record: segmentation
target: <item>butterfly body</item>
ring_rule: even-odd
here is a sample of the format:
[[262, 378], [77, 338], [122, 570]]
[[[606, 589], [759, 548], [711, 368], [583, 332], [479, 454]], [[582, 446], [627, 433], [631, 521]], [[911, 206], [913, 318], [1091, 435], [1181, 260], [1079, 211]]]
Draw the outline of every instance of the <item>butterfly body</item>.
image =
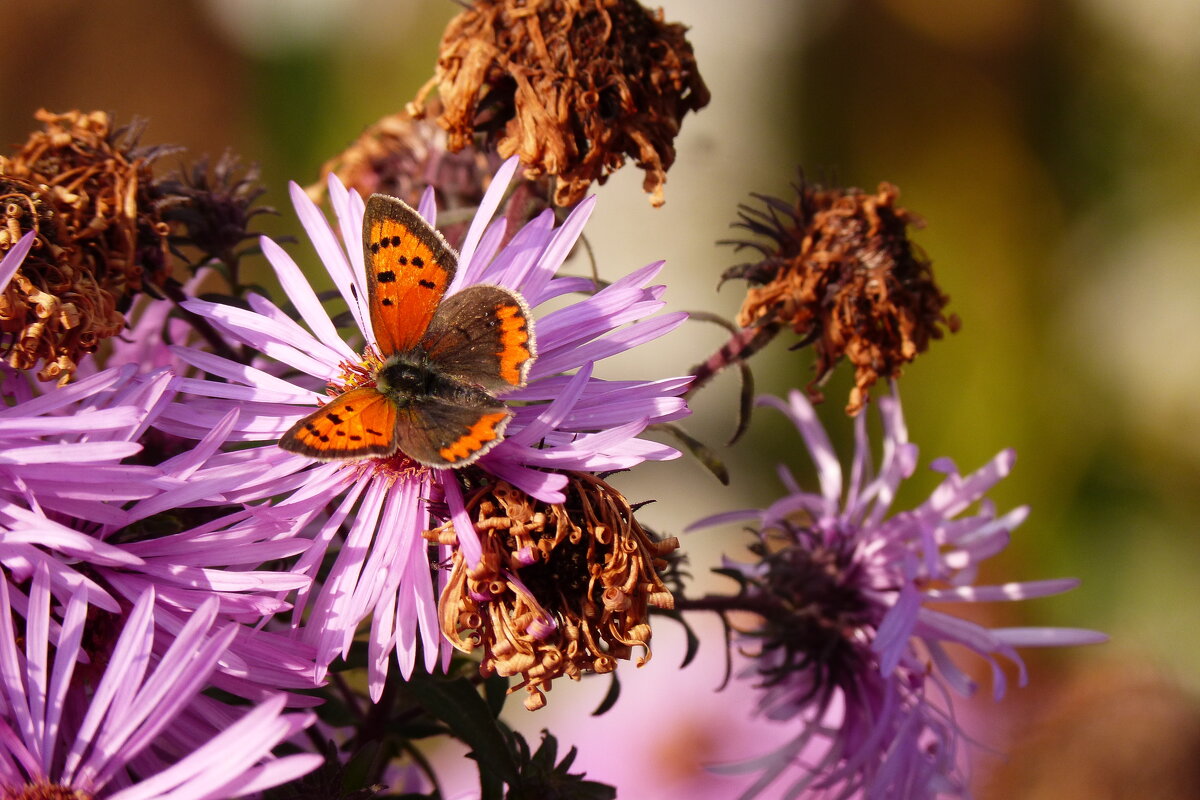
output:
[[461, 382], [447, 376], [426, 358], [410, 354], [392, 356], [375, 375], [376, 390], [387, 397], [398, 407], [419, 406], [424, 403], [437, 401], [466, 406], [503, 406], [503, 403], [479, 387]]
[[425, 466], [444, 468], [469, 465], [500, 442], [512, 412], [495, 394], [523, 385], [536, 355], [529, 308], [519, 294], [498, 286], [475, 285], [449, 296], [444, 296], [457, 267], [456, 255], [443, 238], [410, 207], [394, 198], [374, 194], [368, 201], [364, 225], [364, 245], [370, 318], [383, 364], [373, 373], [374, 383], [350, 389], [296, 423], [279, 441], [283, 449], [324, 460], [393, 456], [398, 451]]

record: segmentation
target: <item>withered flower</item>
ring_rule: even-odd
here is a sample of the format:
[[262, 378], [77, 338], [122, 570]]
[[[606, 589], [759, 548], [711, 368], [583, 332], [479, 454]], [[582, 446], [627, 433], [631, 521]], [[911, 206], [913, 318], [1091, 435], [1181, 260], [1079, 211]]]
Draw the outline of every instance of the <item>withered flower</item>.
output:
[[[207, 157], [198, 158], [190, 167], [181, 166], [155, 185], [155, 207], [162, 218], [176, 228], [170, 239], [172, 249], [178, 257], [186, 259], [180, 247], [192, 247], [199, 251], [201, 258], [193, 266], [214, 261], [224, 265], [236, 278], [236, 267], [240, 257], [257, 248], [258, 233], [250, 230], [251, 219], [261, 214], [277, 214], [271, 206], [256, 205], [257, 200], [267, 191], [260, 183], [260, 172], [256, 164], [242, 169], [238, 157], [227, 150], [212, 166]], [[253, 241], [248, 247], [242, 248], [248, 239]]]
[[[654, 541], [635, 519], [631, 506], [616, 490], [592, 474], [570, 472], [566, 504], [547, 505], [496, 479], [468, 497], [467, 505], [484, 547], [480, 565], [468, 564], [456, 548], [450, 575], [438, 604], [443, 633], [462, 651], [483, 646], [482, 673], [522, 677], [510, 691], [524, 687], [529, 693], [524, 705], [531, 711], [542, 707], [553, 680], [564, 675], [577, 681], [584, 672], [609, 673], [617, 668], [618, 659], [629, 659], [635, 646], [646, 651], [636, 662], [640, 666], [650, 659], [649, 608], [672, 609], [675, 601], [658, 573], [666, 566], [664, 558], [679, 547], [675, 537]], [[453, 526], [447, 525], [426, 535], [445, 544], [454, 541]]]
[[424, 98], [436, 85], [444, 108], [437, 121], [449, 133], [448, 147], [455, 152], [469, 145], [478, 133], [504, 157], [516, 154], [532, 175], [556, 175], [555, 204], [568, 207], [580, 201], [593, 181], [602, 182], [631, 156], [646, 173], [644, 188], [654, 206], [662, 205], [666, 171], [676, 158], [673, 143], [684, 115], [708, 104], [709, 92], [701, 78], [683, 24], [665, 23], [661, 10], [653, 13], [634, 0], [479, 0], [452, 20], [444, 33], [435, 77], [422, 89], [412, 107], [420, 112]]
[[322, 165], [320, 180], [306, 189], [311, 198], [319, 202], [325, 195], [328, 176], [332, 173], [347, 187], [358, 191], [364, 198], [376, 192], [400, 198], [415, 208], [427, 186], [434, 186], [439, 209], [478, 205], [486, 185], [502, 161], [497, 154], [488, 154], [471, 149], [451, 154], [446, 147], [446, 132], [428, 119], [415, 117], [406, 110], [382, 118], [365, 129], [353, 143]]
[[935, 339], [941, 338], [943, 324], [953, 333], [960, 325], [956, 315], [945, 316], [942, 311], [949, 298], [935, 285], [929, 260], [908, 238], [908, 227], [923, 227], [922, 219], [895, 204], [899, 191], [891, 184], [881, 183], [875, 195], [855, 189], [825, 188], [801, 181], [794, 206], [775, 198], [759, 197], [766, 210], [741, 205], [736, 225], [768, 240], [734, 241], [736, 248], [751, 247], [763, 254], [760, 261], [738, 265], [726, 271], [721, 279], [742, 278], [751, 284], [736, 322], [743, 328], [743, 339], [757, 347], [785, 324], [801, 336], [801, 345], [812, 344], [817, 354], [816, 376], [806, 389], [814, 400], [822, 399], [817, 389], [843, 356], [855, 367], [855, 385], [850, 394], [847, 413], [856, 415], [867, 401], [870, 387], [881, 377], [894, 377]]
[[[442, 232], [452, 244], [462, 241], [471, 215], [461, 212], [478, 208], [492, 177], [504, 160], [494, 151], [481, 151], [469, 146], [456, 152], [447, 150], [447, 133], [429, 118], [416, 118], [407, 110], [384, 117], [367, 128], [353, 143], [322, 166], [320, 180], [305, 189], [312, 199], [318, 203], [325, 197], [329, 175], [334, 175], [347, 187], [366, 197], [376, 192], [400, 198], [416, 209], [427, 187], [433, 187]], [[529, 180], [518, 178], [505, 210], [512, 233], [547, 207], [548, 179]], [[441, 106], [435, 97], [426, 110], [429, 115], [439, 114]]]
[[37, 244], [0, 298], [0, 351], [15, 369], [31, 369], [42, 362], [39, 379], [68, 382], [82, 356], [122, 329], [123, 315], [134, 295], [148, 284], [161, 285], [169, 275], [167, 240], [168, 226], [155, 213], [150, 198], [152, 180], [151, 163], [163, 150], [137, 147], [140, 130], [135, 126], [115, 130], [105, 112], [54, 114], [41, 109], [34, 117], [44, 125], [11, 157], [0, 157], [0, 210], [4, 215], [0, 249], [8, 249], [28, 230], [37, 230]]

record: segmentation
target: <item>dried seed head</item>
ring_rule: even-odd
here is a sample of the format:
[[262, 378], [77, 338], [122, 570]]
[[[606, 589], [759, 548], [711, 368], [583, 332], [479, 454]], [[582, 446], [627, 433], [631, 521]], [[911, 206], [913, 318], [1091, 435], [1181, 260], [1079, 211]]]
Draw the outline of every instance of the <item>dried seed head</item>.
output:
[[[320, 180], [306, 189], [315, 202], [320, 202], [325, 195], [327, 178], [332, 172], [345, 185], [365, 197], [376, 192], [398, 197], [416, 208], [426, 187], [433, 186], [439, 212], [439, 228], [452, 244], [462, 240], [469, 223], [469, 216], [458, 222], [456, 212], [463, 209], [473, 211], [478, 207], [493, 176], [503, 160], [497, 153], [476, 151], [472, 146], [453, 153], [447, 150], [447, 133], [430, 120], [405, 111], [384, 117], [369, 127], [345, 150], [322, 165]], [[513, 233], [547, 206], [548, 181], [543, 178], [535, 181], [522, 180], [516, 185], [506, 210]], [[440, 105], [435, 98], [426, 111], [432, 116], [440, 113]]]
[[[632, 508], [620, 494], [596, 476], [570, 472], [566, 504], [549, 506], [498, 480], [472, 495], [467, 506], [476, 523], [484, 551], [481, 565], [466, 565], [459, 550], [454, 552], [451, 573], [438, 606], [445, 635], [461, 650], [483, 645], [482, 673], [522, 677], [512, 689], [527, 688], [526, 707], [532, 711], [543, 706], [552, 681], [563, 675], [577, 680], [583, 672], [607, 673], [615, 669], [619, 659], [629, 659], [635, 646], [645, 648], [639, 666], [650, 659], [649, 607], [672, 609], [675, 601], [660, 577], [665, 557], [679, 547], [677, 538], [654, 541], [634, 518]], [[447, 526], [427, 534], [432, 539], [453, 538], [452, 529]]]
[[855, 382], [846, 411], [856, 415], [867, 401], [870, 387], [881, 377], [894, 377], [935, 339], [941, 338], [943, 324], [953, 333], [960, 325], [956, 315], [945, 316], [942, 310], [949, 299], [934, 283], [930, 262], [908, 238], [908, 226], [922, 227], [921, 219], [895, 204], [899, 190], [884, 182], [873, 196], [856, 189], [827, 189], [801, 181], [795, 205], [774, 198], [760, 197], [767, 210], [741, 206], [737, 225], [768, 241], [734, 241], [735, 246], [756, 248], [763, 259], [731, 268], [721, 279], [740, 278], [751, 284], [737, 321], [743, 328], [789, 325], [817, 351], [816, 376], [807, 389], [812, 398], [822, 399], [817, 388], [844, 355], [855, 367]]
[[479, 133], [505, 157], [516, 153], [532, 175], [556, 175], [555, 204], [566, 207], [580, 201], [593, 181], [602, 182], [631, 156], [646, 173], [644, 187], [655, 207], [662, 204], [666, 171], [675, 159], [674, 142], [684, 115], [708, 104], [709, 93], [700, 75], [683, 25], [665, 22], [661, 10], [654, 14], [633, 0], [479, 0], [451, 21], [443, 37], [436, 74], [412, 106], [419, 111], [425, 95], [436, 84], [444, 109], [437, 121], [449, 132], [448, 147], [455, 152], [469, 145]]
[[170, 241], [175, 254], [187, 260], [180, 247], [195, 247], [201, 255], [193, 266], [215, 260], [231, 268], [244, 253], [238, 250], [249, 240], [256, 240], [259, 234], [250, 230], [251, 220], [260, 214], [276, 214], [275, 208], [254, 205], [266, 190], [261, 184], [259, 169], [255, 164], [243, 170], [237, 157], [227, 150], [211, 167], [207, 157], [198, 158], [188, 169], [182, 166], [155, 185], [155, 208], [164, 220], [177, 228]]
[[25, 231], [37, 230], [37, 243], [0, 298], [0, 351], [16, 369], [32, 369], [41, 361], [40, 379], [68, 382], [80, 358], [122, 329], [125, 311], [136, 293], [150, 284], [161, 286], [169, 275], [166, 223], [157, 216], [150, 201], [152, 188], [151, 163], [162, 151], [136, 148], [138, 129], [113, 130], [104, 112], [53, 114], [42, 109], [35, 115], [45, 128], [32, 134], [27, 143], [10, 158], [0, 157], [0, 213], [5, 214], [0, 249], [11, 247]]

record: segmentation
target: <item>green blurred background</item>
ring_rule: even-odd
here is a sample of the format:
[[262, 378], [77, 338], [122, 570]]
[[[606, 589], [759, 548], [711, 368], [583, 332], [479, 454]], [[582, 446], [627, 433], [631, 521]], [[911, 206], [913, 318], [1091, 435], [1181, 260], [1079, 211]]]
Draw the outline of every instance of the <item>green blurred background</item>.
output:
[[[1084, 586], [1066, 596], [994, 611], [994, 624], [1090, 626], [1112, 634], [1111, 645], [1063, 653], [1031, 653], [1032, 686], [966, 717], [977, 740], [1014, 758], [976, 752], [977, 785], [984, 796], [1137, 796], [1143, 784], [1168, 797], [1165, 753], [1176, 746], [1196, 770], [1200, 573], [1200, 416], [1194, 396], [1200, 388], [1200, 270], [1200, 5], [1190, 0], [976, 0], [748, 1], [676, 0], [662, 3], [667, 19], [685, 23], [713, 98], [709, 107], [685, 119], [663, 209], [653, 210], [640, 192], [641, 173], [629, 166], [606, 184], [587, 234], [606, 278], [663, 258], [670, 308], [737, 313], [741, 284], [715, 291], [719, 273], [742, 258], [715, 241], [728, 237], [737, 205], [756, 191], [789, 198], [798, 166], [812, 179], [873, 190], [882, 179], [899, 185], [902, 204], [928, 221], [917, 237], [964, 327], [907, 369], [901, 385], [911, 436], [921, 447], [923, 467], [899, 503], [917, 504], [935, 483], [924, 466], [944, 454], [971, 471], [1006, 446], [1019, 451], [1017, 470], [992, 494], [1001, 510], [1030, 503], [1034, 513], [983, 576], [990, 581], [1079, 576]], [[107, 109], [121, 121], [146, 117], [145, 143], [177, 142], [194, 155], [232, 150], [263, 167], [269, 201], [285, 212], [263, 224], [271, 234], [296, 234], [284, 182], [315, 180], [319, 166], [377, 118], [400, 109], [432, 72], [441, 30], [459, 7], [448, 0], [138, 0], [10, 2], [0, 34], [6, 67], [0, 85], [0, 142], [24, 142], [36, 109]], [[677, 534], [692, 520], [721, 509], [767, 503], [777, 496], [776, 461], [806, 470], [798, 439], [769, 411], [726, 456], [735, 480], [727, 490], [690, 462], [648, 465], [622, 484], [632, 500], [657, 499], [642, 516], [662, 533]], [[645, 680], [646, 697], [624, 712], [646, 740], [647, 764], [588, 762], [585, 733], [576, 740], [593, 778], [623, 782], [622, 797], [720, 796], [719, 781], [697, 778], [684, 763], [720, 751], [719, 742], [670, 747], [673, 710], [687, 705], [668, 693], [678, 661], [677, 639], [665, 632], [647, 668], [621, 670], [627, 684]], [[681, 374], [720, 344], [719, 329], [696, 323], [606, 371], [648, 377]], [[514, 721], [525, 730], [591, 725], [584, 717], [606, 688], [591, 681], [555, 691], [548, 710]], [[725, 375], [697, 398], [691, 432], [718, 446], [732, 430], [737, 381]], [[808, 360], [781, 340], [755, 361], [759, 390], [781, 393], [808, 380]], [[700, 590], [730, 588], [703, 573], [744, 541], [733, 531], [690, 533], [684, 540]], [[850, 430], [840, 410], [848, 383], [839, 373], [821, 412], [844, 445]], [[1130, 783], [1093, 778], [1123, 759], [1136, 768]], [[1039, 795], [1048, 779], [1030, 765], [1048, 756], [1058, 789]], [[624, 790], [639, 768], [658, 789]], [[1180, 716], [1139, 728], [1159, 706]], [[745, 711], [745, 694], [724, 704]], [[1059, 760], [1080, 751], [1078, 766]]]

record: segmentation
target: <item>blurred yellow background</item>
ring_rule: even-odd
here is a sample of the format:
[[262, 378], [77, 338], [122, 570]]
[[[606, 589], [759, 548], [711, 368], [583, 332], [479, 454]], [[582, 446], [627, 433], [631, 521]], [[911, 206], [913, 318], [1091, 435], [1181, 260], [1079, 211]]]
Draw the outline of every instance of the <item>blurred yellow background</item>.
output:
[[[1080, 626], [1105, 630], [1112, 644], [1071, 652], [1028, 653], [1033, 683], [994, 708], [985, 683], [981, 710], [965, 714], [975, 739], [996, 751], [1022, 753], [1009, 761], [975, 750], [977, 785], [982, 796], [1140, 796], [1169, 796], [1168, 781], [1135, 758], [1144, 775], [1092, 784], [1084, 778], [1130, 752], [1161, 755], [1177, 720], [1142, 735], [1121, 727], [1109, 739], [1097, 731], [1108, 711], [1145, 689], [1182, 717], [1196, 743], [1195, 693], [1200, 691], [1200, 404], [1200, 4], [1184, 0], [975, 0], [755, 0], [674, 0], [662, 3], [667, 19], [685, 23], [713, 103], [684, 122], [662, 209], [652, 210], [640, 190], [641, 173], [629, 166], [606, 183], [587, 235], [606, 278], [664, 258], [669, 308], [737, 313], [741, 283], [715, 289], [720, 272], [744, 258], [723, 245], [738, 206], [754, 191], [788, 198], [799, 166], [810, 179], [873, 190], [884, 179], [900, 186], [902, 204], [928, 221], [917, 237], [964, 326], [907, 369], [901, 387], [911, 437], [921, 448], [923, 466], [897, 507], [918, 503], [936, 482], [924, 467], [941, 455], [972, 471], [1005, 446], [1018, 449], [1017, 470], [992, 493], [1000, 509], [1030, 503], [1034, 513], [984, 575], [988, 582], [1078, 576], [1084, 585], [1068, 595], [995, 611], [995, 624]], [[441, 30], [459, 7], [449, 0], [105, 0], [6, 3], [0, 46], [6, 57], [0, 89], [0, 142], [24, 142], [36, 109], [107, 109], [120, 121], [146, 117], [145, 143], [179, 143], [194, 155], [232, 150], [263, 167], [268, 201], [284, 213], [262, 223], [269, 234], [297, 234], [284, 183], [314, 181], [319, 166], [377, 118], [400, 109], [432, 72]], [[588, 761], [585, 715], [605, 691], [601, 680], [557, 689], [546, 711], [513, 720], [526, 732], [572, 726], [591, 777], [622, 783], [623, 797], [697, 796], [698, 789], [670, 788], [671, 760], [721, 750], [710, 742], [681, 747], [671, 726], [672, 709], [714, 702], [702, 681], [686, 701], [667, 693], [677, 680], [678, 637], [664, 632], [649, 666], [621, 671], [628, 692], [626, 736], [645, 738], [645, 767]], [[633, 501], [656, 500], [642, 515], [658, 531], [675, 536], [694, 519], [722, 509], [763, 504], [778, 496], [775, 462], [807, 470], [799, 439], [770, 411], [725, 455], [735, 478], [727, 490], [688, 461], [647, 465], [621, 484]], [[698, 322], [607, 370], [646, 378], [682, 374], [721, 343], [720, 329]], [[718, 447], [732, 430], [737, 380], [727, 374], [698, 396], [689, 431]], [[790, 353], [786, 335], [753, 362], [759, 391], [782, 393], [809, 380], [808, 354]], [[683, 539], [699, 589], [729, 590], [730, 584], [705, 574], [723, 551], [738, 553], [737, 531], [704, 531]], [[1077, 739], [1088, 742], [1071, 777], [1050, 757], [1056, 793], [1039, 795], [1032, 762]], [[844, 445], [850, 429], [840, 410], [849, 383], [838, 374], [821, 413]], [[744, 713], [748, 694], [736, 691], [715, 702]], [[623, 791], [637, 770], [660, 790]], [[1047, 739], [1045, 726], [1062, 716], [1061, 732]], [[1149, 701], [1130, 712], [1135, 719], [1158, 708]], [[770, 749], [767, 735], [749, 754]]]

